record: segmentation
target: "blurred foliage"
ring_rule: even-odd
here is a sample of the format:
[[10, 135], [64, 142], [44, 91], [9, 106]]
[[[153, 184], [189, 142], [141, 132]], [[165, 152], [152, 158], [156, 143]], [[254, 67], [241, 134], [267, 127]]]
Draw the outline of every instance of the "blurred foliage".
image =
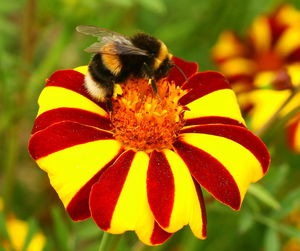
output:
[[[43, 231], [47, 237], [47, 244], [44, 250], [97, 250], [102, 233], [91, 220], [74, 223], [69, 219], [52, 189], [46, 176], [29, 157], [27, 150], [27, 144], [34, 117], [37, 111], [37, 99], [46, 78], [56, 69], [71, 68], [88, 63], [90, 56], [82, 50], [92, 43], [93, 39], [74, 32], [78, 24], [94, 25], [130, 35], [139, 30], [147, 32], [163, 40], [174, 54], [187, 60], [198, 62], [201, 70], [214, 69], [210, 57], [210, 48], [215, 42], [219, 33], [227, 28], [243, 34], [255, 16], [273, 9], [284, 1], [274, 0], [207, 0], [203, 1], [195, 0], [87, 0], [83, 1], [73, 0], [14, 0], [12, 1], [0, 1], [0, 175], [0, 196], [4, 197], [5, 213], [0, 213], [0, 243], [5, 237], [5, 215], [13, 213], [22, 219], [35, 223], [30, 232]], [[300, 230], [286, 220], [289, 214], [300, 207], [300, 189], [299, 185], [300, 171], [300, 158], [287, 150], [281, 136], [283, 130], [276, 130], [278, 137], [266, 140], [273, 157], [273, 162], [269, 172], [261, 184], [251, 188], [239, 213], [232, 211], [219, 203], [207, 203], [208, 221], [208, 238], [204, 241], [200, 241], [193, 237], [189, 229], [185, 229], [177, 233], [164, 245], [157, 247], [146, 247], [138, 241], [132, 233], [127, 233], [122, 237], [118, 250], [127, 251], [131, 250], [140, 251], [144, 250], [159, 251], [167, 250], [186, 251], [258, 250], [273, 251], [280, 250], [284, 242], [290, 238], [295, 238], [300, 241]], [[289, 1], [300, 9], [300, 0]], [[211, 198], [207, 195], [208, 202]]]

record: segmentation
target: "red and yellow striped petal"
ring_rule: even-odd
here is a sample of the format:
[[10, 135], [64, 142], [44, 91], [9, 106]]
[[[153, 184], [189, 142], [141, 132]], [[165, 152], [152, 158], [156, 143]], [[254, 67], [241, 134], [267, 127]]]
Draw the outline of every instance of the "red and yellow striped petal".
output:
[[215, 61], [221, 64], [227, 60], [231, 58], [239, 57], [244, 55], [246, 53], [246, 49], [245, 47], [233, 32], [228, 31], [224, 31], [226, 32], [221, 33], [216, 44], [213, 48], [212, 51], [213, 57]]
[[272, 33], [268, 18], [269, 17], [263, 16], [259, 16], [261, 17], [256, 18], [249, 31], [249, 35], [255, 50], [258, 54], [261, 53], [269, 51], [271, 47], [272, 39]]
[[[256, 131], [263, 127], [271, 118], [275, 113], [279, 109], [289, 96], [291, 91], [289, 90], [267, 90], [263, 89], [261, 90], [257, 90], [253, 91], [247, 95], [248, 101], [252, 103], [253, 107], [250, 113], [250, 126], [252, 130]], [[295, 97], [290, 104], [285, 107], [281, 114], [282, 115], [286, 114], [294, 108], [296, 107], [296, 103], [299, 103], [299, 94], [298, 97]]]
[[299, 115], [292, 119], [292, 121], [288, 124], [287, 129], [287, 140], [290, 147], [294, 152], [299, 153], [300, 153], [300, 115]]
[[226, 79], [220, 74], [216, 72], [202, 72], [194, 75], [184, 84], [182, 88], [190, 91], [184, 96], [180, 100], [180, 104], [187, 106], [189, 110], [185, 111], [185, 118], [187, 121], [187, 125], [196, 124], [204, 118], [208, 121], [207, 117], [211, 119], [219, 118], [223, 118], [220, 120], [235, 121], [231, 123], [240, 124], [245, 124], [245, 123], [241, 115], [239, 107], [234, 93], [231, 89]]
[[149, 158], [147, 154], [143, 152], [139, 152], [127, 151], [122, 154], [103, 174], [97, 183], [93, 186], [90, 198], [90, 207], [93, 218], [100, 228], [114, 234], [120, 234], [126, 231], [131, 230], [135, 231], [141, 240], [145, 243], [151, 245], [155, 245], [160, 244], [168, 239], [171, 235], [162, 230], [155, 222], [147, 200], [146, 186], [147, 172]]
[[227, 77], [231, 79], [236, 78], [240, 76], [246, 77], [251, 76], [256, 73], [256, 66], [255, 62], [251, 59], [240, 57], [236, 57], [230, 59], [219, 65], [219, 67], [222, 73]]
[[165, 231], [173, 233], [177, 231], [187, 224], [189, 224], [195, 236], [201, 239], [206, 238], [206, 218], [204, 205], [201, 190], [197, 187], [195, 185], [188, 169], [184, 162], [177, 154], [170, 150], [165, 150], [162, 152], [155, 151], [151, 153], [147, 177], [147, 187], [148, 199], [150, 207], [156, 220]]
[[299, 31], [300, 27], [292, 27], [290, 28], [285, 30], [278, 40], [275, 46], [275, 52], [282, 56], [283, 57], [287, 57], [294, 51], [300, 48], [300, 35]]
[[300, 27], [300, 12], [291, 5], [287, 4], [281, 5], [277, 12], [275, 17], [277, 22], [283, 25], [290, 26], [296, 26]]
[[183, 130], [179, 141], [174, 143], [174, 147], [189, 168], [191, 173], [195, 179], [215, 197], [222, 202], [237, 210], [239, 209], [247, 189], [250, 183], [255, 182], [260, 179], [267, 170], [270, 160], [268, 152], [265, 146], [258, 138], [245, 128], [231, 125], [204, 125], [188, 128]]
[[[168, 81], [173, 81], [177, 84], [175, 85], [181, 86], [185, 81], [185, 77], [188, 78], [190, 77], [198, 71], [198, 64], [194, 62], [189, 62], [181, 59], [177, 57], [173, 56], [172, 59], [172, 60], [177, 67], [174, 67], [171, 69], [167, 77]], [[183, 72], [180, 72], [177, 68], [178, 67]], [[184, 76], [183, 74], [184, 72]]]
[[[29, 143], [29, 151], [31, 155], [36, 161], [40, 168], [47, 172], [51, 183], [71, 216], [75, 220], [80, 220], [89, 217], [88, 200], [89, 192], [93, 183], [100, 175], [102, 169], [107, 167], [118, 156], [122, 150], [121, 144], [115, 140], [110, 132], [68, 121], [54, 124], [44, 129], [39, 131], [32, 136]], [[83, 204], [74, 203], [74, 201], [79, 201]]]
[[103, 105], [92, 99], [84, 87], [84, 76], [83, 74], [73, 70], [62, 70], [54, 73], [47, 81], [46, 85], [41, 94], [38, 101], [40, 107], [38, 113], [32, 132], [34, 133], [56, 123], [64, 121], [71, 121], [92, 126], [95, 126], [105, 130], [110, 130], [111, 128], [107, 112], [105, 110]]
[[71, 121], [90, 126], [97, 127], [100, 129], [108, 130], [112, 129], [111, 123], [109, 119], [96, 113], [81, 109], [75, 108], [61, 107], [63, 108], [57, 108], [48, 110], [39, 115], [36, 119], [32, 130], [32, 134], [44, 129], [53, 124], [64, 121]]

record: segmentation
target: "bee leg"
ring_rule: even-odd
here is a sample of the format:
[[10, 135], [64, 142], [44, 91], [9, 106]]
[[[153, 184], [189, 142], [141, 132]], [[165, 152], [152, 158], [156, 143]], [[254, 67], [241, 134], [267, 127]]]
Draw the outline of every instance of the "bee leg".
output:
[[153, 78], [153, 72], [149, 66], [148, 66], [145, 62], [143, 66], [145, 74], [149, 79], [148, 82], [149, 86], [150, 84], [155, 95], [157, 95], [157, 96], [160, 101], [160, 97], [158, 91], [156, 82]]
[[111, 98], [107, 98], [106, 103], [106, 107], [108, 112], [113, 112], [113, 108], [112, 99]]
[[113, 105], [112, 100], [114, 89], [114, 85], [113, 83], [109, 85], [108, 88], [106, 98], [106, 107], [108, 112], [112, 113], [113, 111]]
[[150, 84], [154, 93], [157, 94], [158, 94], [158, 89], [157, 88], [156, 81], [154, 79], [150, 78], [148, 82], [148, 84]]

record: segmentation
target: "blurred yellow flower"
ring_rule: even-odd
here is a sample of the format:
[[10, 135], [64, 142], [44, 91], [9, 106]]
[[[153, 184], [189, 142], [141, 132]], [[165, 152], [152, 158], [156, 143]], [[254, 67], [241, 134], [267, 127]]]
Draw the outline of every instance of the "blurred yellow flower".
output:
[[[18, 251], [22, 251], [29, 230], [29, 226], [27, 222], [16, 218], [12, 215], [11, 215], [6, 218], [5, 225], [6, 223], [6, 229], [8, 234], [9, 240], [1, 240], [0, 245], [2, 245], [5, 251], [9, 251], [13, 250]], [[44, 235], [39, 232], [35, 234], [34, 235], [33, 237], [30, 241], [27, 247], [24, 251], [42, 251], [45, 245], [46, 239]], [[2, 198], [0, 198], [0, 211], [2, 211], [4, 207], [4, 204]]]

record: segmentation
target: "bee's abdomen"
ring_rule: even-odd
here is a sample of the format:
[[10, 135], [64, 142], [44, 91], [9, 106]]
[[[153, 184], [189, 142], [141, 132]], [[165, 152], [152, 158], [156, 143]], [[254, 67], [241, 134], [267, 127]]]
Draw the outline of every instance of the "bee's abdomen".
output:
[[[114, 85], [116, 77], [111, 73], [103, 63], [102, 59], [100, 54], [95, 54], [90, 63], [88, 68], [89, 72], [88, 77], [86, 80], [86, 86], [89, 92], [95, 96], [100, 95], [98, 99], [104, 99], [102, 98], [107, 97], [112, 96], [113, 92]], [[93, 90], [99, 90], [101, 89], [101, 94], [99, 94], [95, 91]], [[93, 88], [90, 87], [93, 86]]]
[[114, 82], [114, 76], [106, 66], [104, 65], [100, 54], [95, 54], [90, 63], [88, 69], [89, 67], [89, 71], [92, 77], [95, 81], [103, 84], [108, 83]]

